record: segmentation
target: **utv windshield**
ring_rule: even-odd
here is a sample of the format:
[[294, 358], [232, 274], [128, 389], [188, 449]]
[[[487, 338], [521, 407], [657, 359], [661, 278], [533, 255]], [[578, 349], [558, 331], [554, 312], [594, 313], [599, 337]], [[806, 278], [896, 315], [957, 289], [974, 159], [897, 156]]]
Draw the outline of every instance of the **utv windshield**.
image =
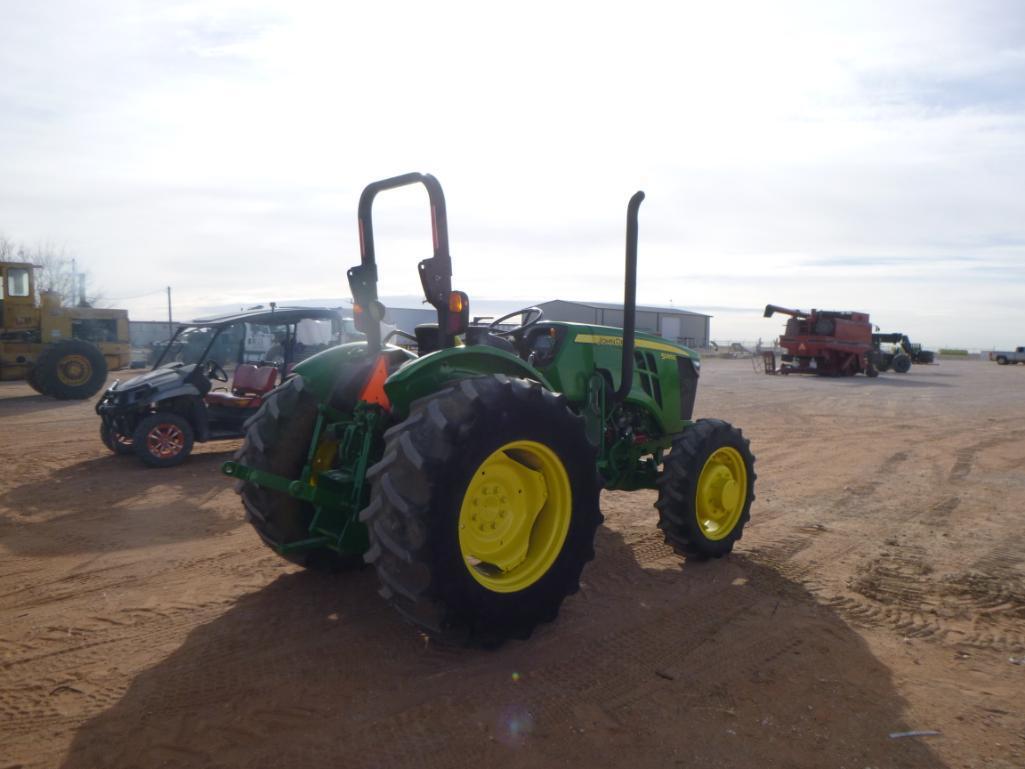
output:
[[239, 363], [262, 365], [290, 366], [328, 348], [341, 343], [342, 327], [340, 319], [320, 318], [307, 318], [292, 323], [272, 324], [241, 321], [222, 326], [181, 327], [159, 357], [153, 368], [177, 363], [190, 364], [213, 360], [229, 374]]
[[189, 364], [200, 362], [206, 350], [218, 329], [211, 327], [181, 327], [166, 345], [155, 363], [154, 368], [176, 363]]

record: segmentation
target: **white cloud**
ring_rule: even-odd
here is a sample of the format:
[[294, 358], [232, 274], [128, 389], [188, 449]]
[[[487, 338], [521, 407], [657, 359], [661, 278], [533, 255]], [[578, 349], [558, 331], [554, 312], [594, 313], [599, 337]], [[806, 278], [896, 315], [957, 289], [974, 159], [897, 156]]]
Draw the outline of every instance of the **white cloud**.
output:
[[[213, 305], [343, 294], [345, 268], [356, 261], [355, 205], [363, 183], [410, 169], [435, 172], [448, 192], [456, 283], [476, 297], [537, 299], [558, 296], [614, 301], [620, 294], [625, 200], [636, 187], [649, 192], [642, 211], [640, 296], [645, 303], [758, 308], [767, 302], [865, 309], [885, 324], [949, 345], [1020, 344], [1022, 273], [1014, 271], [1025, 245], [1025, 107], [1019, 85], [1025, 72], [1025, 25], [1014, 3], [518, 3], [514, 5], [393, 3], [78, 3], [11, 4], [4, 12], [6, 34], [0, 55], [0, 231], [17, 240], [52, 240], [74, 251], [109, 297], [133, 296], [171, 284], [185, 317]], [[411, 190], [381, 198], [377, 213], [385, 293], [411, 293], [418, 288], [414, 265], [430, 243], [422, 196]], [[715, 337], [772, 336], [757, 313], [716, 313]], [[159, 295], [126, 303], [136, 317], [161, 317]]]

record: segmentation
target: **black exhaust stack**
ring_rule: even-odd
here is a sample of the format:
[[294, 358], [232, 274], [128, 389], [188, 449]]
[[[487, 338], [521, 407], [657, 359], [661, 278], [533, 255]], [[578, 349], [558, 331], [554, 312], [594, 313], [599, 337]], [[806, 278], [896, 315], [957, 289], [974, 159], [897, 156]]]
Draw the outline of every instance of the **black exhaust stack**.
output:
[[637, 251], [638, 239], [638, 210], [645, 196], [644, 191], [638, 191], [631, 198], [628, 205], [626, 239], [626, 255], [622, 359], [620, 385], [614, 396], [615, 402], [623, 402], [632, 388], [634, 367], [636, 304]]

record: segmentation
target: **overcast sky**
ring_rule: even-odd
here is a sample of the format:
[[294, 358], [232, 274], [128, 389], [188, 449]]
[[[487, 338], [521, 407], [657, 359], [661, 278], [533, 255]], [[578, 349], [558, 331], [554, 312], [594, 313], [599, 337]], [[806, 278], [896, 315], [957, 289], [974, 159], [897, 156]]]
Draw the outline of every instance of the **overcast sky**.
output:
[[[173, 285], [177, 319], [225, 306], [347, 295], [344, 270], [358, 260], [355, 210], [360, 190], [369, 181], [413, 170], [435, 173], [448, 196], [455, 286], [469, 292], [474, 315], [498, 301], [620, 300], [625, 205], [636, 188], [649, 195], [641, 210], [639, 301], [709, 312], [716, 339], [772, 338], [783, 321], [760, 317], [765, 304], [869, 311], [875, 323], [932, 344], [978, 347], [1025, 344], [1025, 10], [1019, 0], [1003, 2], [515, 2], [158, 2], [0, 1], [0, 233], [25, 244], [51, 243], [76, 255], [97, 289], [140, 320], [167, 317], [160, 288]], [[383, 295], [418, 291], [415, 263], [431, 251], [424, 193], [411, 189], [380, 197], [375, 210]]]

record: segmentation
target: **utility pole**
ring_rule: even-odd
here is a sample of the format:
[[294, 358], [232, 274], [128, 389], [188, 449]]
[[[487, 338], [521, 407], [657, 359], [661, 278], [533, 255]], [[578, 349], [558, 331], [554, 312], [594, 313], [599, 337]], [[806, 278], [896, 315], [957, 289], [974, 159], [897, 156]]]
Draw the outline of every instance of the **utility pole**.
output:
[[168, 338], [169, 342], [173, 334], [172, 308], [171, 297], [171, 287], [168, 285], [167, 290], [168, 324]]

